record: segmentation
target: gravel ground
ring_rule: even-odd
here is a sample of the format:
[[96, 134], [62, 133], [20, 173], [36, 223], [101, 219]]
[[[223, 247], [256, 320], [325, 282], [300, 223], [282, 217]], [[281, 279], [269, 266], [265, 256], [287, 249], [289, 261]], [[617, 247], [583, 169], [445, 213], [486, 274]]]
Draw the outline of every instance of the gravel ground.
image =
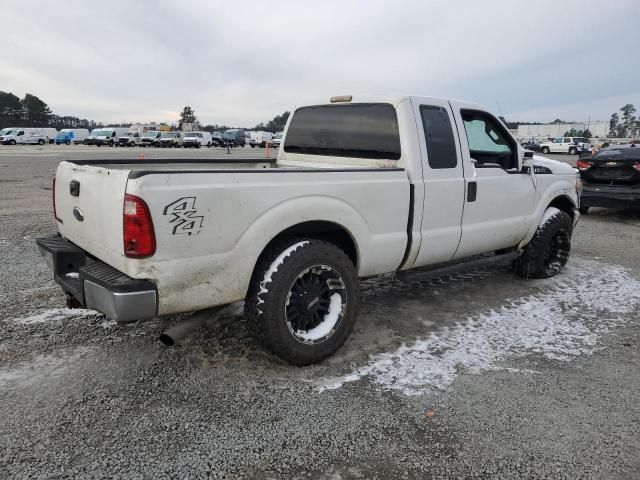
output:
[[[223, 150], [157, 150], [48, 146], [43, 147], [0, 147], [0, 392], [0, 477], [73, 478], [329, 478], [640, 478], [640, 323], [636, 313], [640, 304], [640, 221], [636, 212], [596, 209], [581, 220], [575, 233], [573, 255], [566, 272], [552, 280], [525, 281], [514, 276], [507, 267], [496, 266], [444, 278], [424, 280], [417, 274], [389, 275], [363, 281], [363, 307], [352, 337], [339, 353], [316, 367], [293, 368], [262, 352], [247, 335], [243, 317], [231, 309], [172, 349], [157, 342], [158, 333], [181, 318], [177, 316], [121, 327], [94, 312], [64, 309], [63, 298], [35, 248], [34, 238], [55, 230], [50, 209], [50, 177], [62, 158], [157, 157], [225, 157]], [[264, 150], [232, 150], [231, 158], [263, 156]]]

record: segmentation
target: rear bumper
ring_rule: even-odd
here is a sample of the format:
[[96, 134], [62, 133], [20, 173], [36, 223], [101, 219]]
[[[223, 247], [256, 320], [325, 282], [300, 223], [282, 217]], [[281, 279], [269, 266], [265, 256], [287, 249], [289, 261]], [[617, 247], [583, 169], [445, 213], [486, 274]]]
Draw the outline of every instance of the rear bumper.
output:
[[640, 188], [635, 188], [623, 186], [601, 185], [588, 184], [584, 183], [580, 201], [582, 207], [628, 208], [631, 207], [640, 207]]
[[157, 314], [157, 293], [155, 285], [149, 281], [133, 279], [108, 265], [87, 255], [85, 251], [58, 235], [39, 238], [36, 241], [40, 253], [49, 267], [53, 270], [55, 280], [66, 294], [76, 300], [81, 306], [99, 311], [115, 321], [123, 323], [152, 318]]

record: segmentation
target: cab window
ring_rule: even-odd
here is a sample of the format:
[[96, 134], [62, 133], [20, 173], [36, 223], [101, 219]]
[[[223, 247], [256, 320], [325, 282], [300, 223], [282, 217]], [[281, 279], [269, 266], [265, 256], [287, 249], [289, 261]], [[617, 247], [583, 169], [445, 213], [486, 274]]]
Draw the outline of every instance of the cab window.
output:
[[561, 138], [556, 138], [554, 141], [554, 143], [560, 144], [563, 143], [563, 139]]
[[517, 151], [516, 144], [499, 121], [485, 112], [472, 110], [462, 110], [461, 113], [465, 129], [471, 157], [476, 163], [476, 167], [492, 168], [502, 168], [506, 170], [517, 168]]
[[422, 119], [429, 166], [433, 169], [455, 168], [457, 165], [457, 155], [452, 127], [447, 110], [441, 107], [422, 105], [420, 111]]

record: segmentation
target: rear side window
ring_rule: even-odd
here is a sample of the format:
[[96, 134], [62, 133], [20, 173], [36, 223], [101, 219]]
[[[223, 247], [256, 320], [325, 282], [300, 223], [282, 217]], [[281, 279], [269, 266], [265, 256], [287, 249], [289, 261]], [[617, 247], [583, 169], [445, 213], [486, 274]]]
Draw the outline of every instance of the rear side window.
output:
[[438, 169], [453, 168], [457, 166], [457, 155], [454, 140], [453, 132], [448, 113], [445, 108], [434, 106], [426, 106], [422, 105], [420, 109], [422, 119], [427, 151], [429, 166], [433, 169]]
[[401, 151], [397, 117], [395, 109], [390, 104], [351, 104], [347, 105], [329, 105], [305, 107], [296, 110], [289, 127], [285, 141], [285, 152], [292, 153], [345, 157], [399, 160]]

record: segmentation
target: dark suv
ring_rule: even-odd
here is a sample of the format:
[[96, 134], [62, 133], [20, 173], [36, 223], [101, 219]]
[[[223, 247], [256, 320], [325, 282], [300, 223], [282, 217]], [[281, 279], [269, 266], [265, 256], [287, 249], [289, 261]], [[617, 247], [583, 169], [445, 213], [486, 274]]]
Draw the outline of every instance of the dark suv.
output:
[[583, 189], [581, 197], [581, 213], [586, 214], [590, 207], [623, 208], [640, 208], [640, 146], [634, 145], [618, 145], [601, 150], [592, 156], [580, 158], [576, 164], [583, 182]]

